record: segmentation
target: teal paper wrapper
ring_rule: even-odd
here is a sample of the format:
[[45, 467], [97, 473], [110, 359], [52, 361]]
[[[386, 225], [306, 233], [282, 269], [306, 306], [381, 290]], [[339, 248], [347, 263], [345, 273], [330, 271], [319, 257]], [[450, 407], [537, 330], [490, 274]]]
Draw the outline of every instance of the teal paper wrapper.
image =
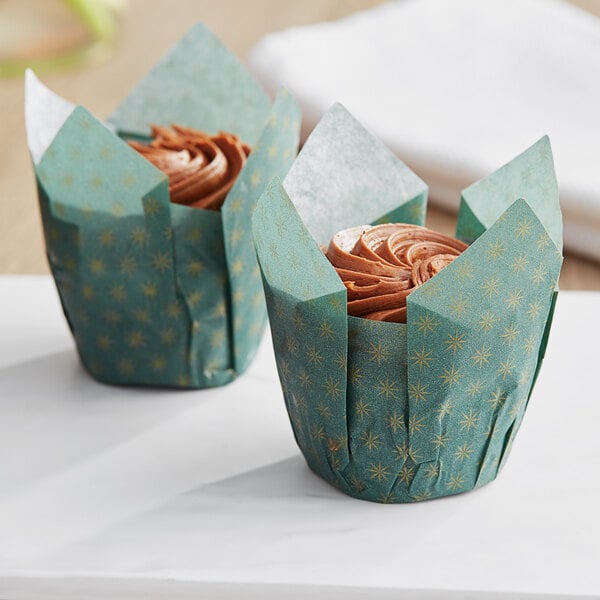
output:
[[562, 262], [562, 224], [549, 139], [544, 138], [503, 168], [464, 191], [456, 236], [473, 242], [463, 254], [409, 296], [407, 324], [381, 322], [347, 316], [345, 287], [320, 249], [338, 229], [389, 219], [423, 224], [427, 187], [370, 134], [341, 105], [334, 105], [311, 135], [283, 183], [275, 179], [260, 198], [253, 217], [253, 234], [264, 283], [279, 375], [295, 438], [311, 470], [344, 492], [361, 499], [380, 502], [412, 502], [464, 492], [492, 481], [504, 464], [522, 420], [544, 354], [556, 296], [556, 285]]
[[[92, 376], [105, 383], [200, 388], [226, 384], [247, 368], [255, 353], [266, 323], [264, 296], [250, 230], [250, 216], [265, 185], [274, 176], [285, 176], [297, 152], [300, 122], [298, 106], [284, 89], [280, 91], [272, 106], [254, 79], [205, 26], [196, 25], [156, 66], [115, 111], [105, 126], [83, 108], [70, 105], [47, 90], [29, 72], [26, 102], [27, 130], [37, 183], [48, 258], [66, 316], [74, 336], [81, 361]], [[174, 123], [214, 134], [222, 130], [237, 134], [253, 150], [219, 212], [170, 203], [167, 177], [132, 149], [119, 136], [148, 139], [151, 124], [168, 125]]]

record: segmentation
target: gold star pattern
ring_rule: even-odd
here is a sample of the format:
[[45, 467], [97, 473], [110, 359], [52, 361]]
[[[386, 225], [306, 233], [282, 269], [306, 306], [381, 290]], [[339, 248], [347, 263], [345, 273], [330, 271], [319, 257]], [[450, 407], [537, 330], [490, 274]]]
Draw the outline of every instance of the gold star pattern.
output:
[[330, 377], [324, 382], [324, 387], [327, 395], [335, 399], [342, 395], [342, 388], [340, 382], [336, 380], [332, 377]]
[[518, 308], [521, 304], [523, 300], [523, 291], [517, 290], [509, 293], [506, 299], [506, 303], [509, 308], [514, 309]]
[[409, 431], [411, 435], [419, 432], [423, 429], [424, 425], [424, 418], [419, 418], [415, 415], [412, 415], [409, 419]]
[[124, 257], [120, 262], [120, 270], [123, 274], [130, 275], [134, 273], [137, 268], [136, 260], [132, 257]]
[[225, 331], [223, 330], [218, 330], [214, 332], [213, 332], [210, 339], [210, 343], [211, 347], [215, 348], [220, 346], [224, 343], [225, 339]]
[[416, 325], [417, 331], [421, 332], [424, 337], [426, 337], [428, 333], [433, 333], [439, 325], [439, 323], [430, 313], [426, 312], [425, 315], [421, 315], [417, 321]]
[[311, 431], [310, 431], [312, 439], [319, 441], [324, 440], [326, 437], [325, 430], [324, 432], [324, 427], [316, 424], [311, 427]]
[[335, 333], [330, 323], [329, 323], [325, 320], [323, 320], [319, 327], [320, 336], [329, 339], [334, 337]]
[[127, 298], [127, 294], [124, 285], [118, 284], [110, 287], [109, 294], [112, 299], [117, 302], [124, 302]]
[[176, 338], [176, 334], [175, 330], [171, 328], [169, 328], [161, 330], [160, 335], [161, 340], [164, 344], [168, 345], [172, 344], [175, 340]]
[[445, 368], [443, 372], [440, 376], [440, 378], [444, 384], [450, 386], [458, 384], [462, 376], [461, 372], [459, 367], [458, 369], [453, 365], [449, 368]]
[[330, 407], [322, 403], [320, 403], [317, 407], [317, 411], [321, 417], [326, 418], [328, 418], [332, 416], [331, 409]]
[[177, 318], [179, 317], [181, 313], [181, 309], [180, 305], [176, 302], [172, 302], [167, 305], [167, 315], [171, 318]]
[[144, 245], [148, 242], [149, 238], [147, 231], [142, 227], [137, 227], [132, 230], [130, 234], [131, 240], [134, 246], [140, 247]]
[[527, 314], [530, 319], [534, 319], [538, 317], [540, 313], [541, 309], [541, 304], [538, 300], [534, 303], [530, 303], [527, 312]]
[[438, 449], [442, 447], [446, 447], [446, 445], [448, 442], [449, 438], [449, 434], [445, 433], [447, 434], [436, 434], [432, 440], [431, 441], [434, 446]]
[[126, 339], [127, 345], [133, 348], [139, 348], [145, 346], [146, 342], [144, 335], [138, 330], [134, 330], [129, 333]]
[[180, 375], [177, 381], [179, 386], [184, 387], [188, 387], [191, 385], [191, 381], [188, 375]]
[[544, 232], [545, 233], [540, 234], [536, 242], [537, 247], [540, 252], [546, 250], [544, 249], [551, 245], [551, 241], [548, 235]]
[[312, 346], [306, 351], [306, 355], [310, 363], [316, 366], [321, 365], [323, 361], [323, 357], [321, 353], [316, 346]]
[[363, 444], [369, 451], [376, 450], [380, 448], [382, 444], [379, 434], [375, 434], [369, 431], [362, 433], [361, 440]]
[[458, 263], [455, 267], [455, 271], [456, 275], [461, 282], [463, 282], [467, 279], [472, 278], [474, 271], [473, 266], [468, 262], [463, 260], [463, 261]]
[[502, 375], [503, 379], [512, 374], [515, 368], [514, 362], [510, 358], [505, 361], [500, 361], [500, 365], [497, 371], [499, 375]]
[[160, 211], [160, 204], [158, 200], [154, 198], [148, 198], [144, 204], [144, 208], [146, 213], [150, 216], [156, 216]]
[[425, 475], [428, 479], [434, 479], [438, 477], [439, 477], [440, 472], [440, 468], [439, 464], [435, 463], [428, 463], [425, 467], [424, 473]]
[[299, 373], [299, 380], [302, 387], [305, 388], [310, 387], [311, 383], [311, 379], [309, 374], [304, 371], [303, 371]]
[[516, 274], [520, 273], [526, 269], [528, 262], [524, 255], [518, 255], [512, 262], [510, 267], [512, 271]]
[[116, 238], [115, 234], [109, 230], [103, 230], [98, 237], [101, 244], [102, 245], [107, 247], [112, 245]]
[[351, 479], [350, 483], [353, 489], [358, 493], [359, 493], [363, 491], [368, 488], [367, 487], [362, 480], [358, 479], [355, 475]]
[[525, 219], [519, 223], [516, 228], [515, 232], [517, 236], [520, 240], [524, 240], [527, 236], [531, 234], [531, 231], [533, 227], [533, 223], [527, 219]]
[[397, 382], [393, 380], [390, 381], [389, 376], [386, 376], [385, 380], [379, 379], [377, 386], [378, 395], [383, 396], [388, 400], [391, 398], [397, 398], [398, 386]]
[[103, 316], [105, 320], [111, 323], [116, 323], [120, 322], [121, 318], [121, 317], [118, 312], [113, 309], [110, 309], [105, 311]]
[[487, 297], [490, 298], [498, 294], [500, 290], [500, 282], [498, 278], [494, 276], [489, 277], [482, 283], [481, 288], [484, 292]]
[[398, 479], [400, 483], [405, 483], [409, 485], [412, 481], [414, 477], [415, 472], [414, 468], [405, 463], [400, 470], [398, 475]]
[[119, 359], [118, 365], [118, 369], [121, 374], [126, 375], [132, 375], [134, 372], [134, 365], [132, 360], [127, 358]]
[[186, 242], [193, 243], [199, 242], [202, 237], [202, 230], [198, 226], [194, 226], [189, 229], [186, 233], [184, 238]]
[[480, 368], [482, 368], [484, 364], [489, 364], [489, 360], [492, 355], [489, 347], [484, 344], [481, 348], [477, 349], [474, 354], [471, 358], [474, 364]]
[[121, 217], [123, 216], [125, 212], [124, 208], [122, 204], [118, 202], [116, 202], [111, 205], [111, 214], [115, 217]]
[[239, 242], [243, 237], [243, 230], [238, 226], [236, 226], [231, 232], [230, 238], [230, 242], [232, 246], [236, 246]]
[[82, 294], [85, 300], [90, 300], [94, 297], [95, 293], [93, 287], [88, 285], [84, 285], [82, 289]]
[[376, 343], [378, 344], [370, 343], [370, 348], [368, 351], [372, 361], [377, 363], [378, 366], [381, 366], [381, 363], [387, 361], [389, 357], [390, 353], [388, 347], [384, 345], [380, 342]]
[[542, 265], [540, 265], [533, 271], [532, 280], [538, 285], [544, 282], [546, 278], [547, 274], [547, 269]]
[[171, 265], [170, 256], [165, 252], [160, 252], [155, 254], [152, 258], [152, 264], [153, 268], [162, 273], [170, 269]]
[[465, 298], [460, 297], [458, 298], [454, 298], [450, 300], [449, 307], [452, 313], [459, 317], [460, 317], [466, 313], [468, 307], [468, 303]]
[[225, 302], [222, 300], [220, 301], [219, 301], [215, 307], [214, 312], [214, 316], [218, 318], [220, 317], [224, 317], [226, 314], [226, 306]]
[[492, 403], [493, 408], [495, 409], [504, 403], [506, 399], [506, 395], [500, 391], [494, 391], [488, 401], [491, 405]]
[[364, 400], [360, 399], [355, 406], [355, 410], [357, 414], [361, 419], [370, 416], [371, 406], [370, 402], [365, 402]]
[[154, 372], [163, 372], [166, 366], [166, 361], [164, 357], [160, 356], [154, 356], [151, 360], [151, 367]]
[[98, 258], [95, 258], [90, 261], [90, 270], [96, 275], [98, 275], [104, 272], [105, 268], [105, 266], [103, 260]]
[[402, 415], [398, 415], [395, 410], [394, 413], [387, 415], [385, 420], [388, 428], [392, 430], [395, 434], [398, 430], [402, 431], [405, 429], [404, 416]]
[[369, 471], [371, 479], [374, 479], [381, 483], [383, 481], [387, 481], [390, 475], [388, 467], [381, 465], [381, 462], [376, 464], [371, 464]]
[[133, 311], [134, 319], [139, 322], [144, 323], [150, 323], [151, 319], [149, 311], [143, 308], [139, 307]]
[[426, 401], [428, 395], [430, 395], [427, 384], [422, 384], [421, 381], [417, 381], [417, 382], [413, 384], [409, 384], [408, 392], [410, 397], [417, 402], [422, 401]]
[[466, 338], [465, 334], [460, 334], [457, 330], [454, 334], [450, 334], [444, 341], [449, 350], [455, 353], [457, 350], [461, 350], [466, 342]]
[[404, 442], [402, 444], [396, 445], [392, 450], [395, 455], [397, 460], [407, 461], [407, 459], [411, 459], [413, 462], [418, 463], [421, 458], [420, 451]]
[[470, 408], [468, 413], [463, 413], [463, 419], [460, 421], [461, 429], [470, 431], [471, 429], [476, 427], [479, 420], [478, 413], [473, 412], [473, 408]]
[[476, 380], [475, 382], [471, 382], [467, 388], [467, 392], [472, 398], [481, 393], [484, 387], [483, 382], [482, 384], [481, 380]]
[[144, 295], [149, 298], [155, 298], [158, 294], [158, 289], [156, 285], [152, 283], [144, 283], [146, 284], [141, 284], [142, 290]]
[[231, 265], [231, 270], [234, 275], [239, 275], [243, 272], [245, 267], [244, 262], [242, 259], [236, 259]]
[[418, 366], [421, 371], [423, 368], [427, 368], [430, 366], [433, 359], [432, 356], [432, 351], [427, 351], [423, 347], [421, 351], [414, 351], [410, 359], [411, 359], [413, 366]]
[[337, 351], [335, 358], [333, 362], [337, 365], [339, 369], [345, 372], [347, 367], [347, 358], [345, 354], [338, 352]]
[[504, 331], [501, 336], [505, 342], [510, 344], [514, 342], [519, 335], [519, 331], [515, 324], [504, 328]]
[[361, 368], [354, 366], [350, 368], [348, 372], [348, 376], [350, 380], [353, 385], [359, 384], [364, 375]]
[[464, 460], [469, 458], [473, 451], [471, 447], [467, 444], [469, 443], [465, 443], [457, 449], [455, 453], [455, 458], [456, 458], [461, 461], [465, 461]]
[[136, 182], [136, 176], [130, 173], [123, 176], [121, 182], [122, 180], [122, 185], [127, 188], [132, 187]]
[[447, 484], [447, 488], [455, 492], [462, 488], [464, 484], [464, 476], [459, 473], [458, 474], [451, 476]]
[[186, 266], [186, 270], [189, 275], [194, 276], [198, 276], [205, 268], [203, 263], [199, 260], [191, 260]]
[[478, 324], [480, 329], [487, 332], [494, 328], [496, 322], [500, 319], [495, 314], [488, 310], [483, 313], [480, 317]]
[[102, 350], [109, 350], [113, 343], [111, 339], [108, 335], [104, 334], [100, 334], [97, 338], [96, 342], [98, 347]]
[[294, 337], [290, 336], [286, 336], [286, 347], [289, 353], [291, 354], [295, 354], [297, 353], [299, 349], [299, 345], [297, 341]]
[[488, 243], [486, 251], [487, 256], [494, 262], [503, 256], [505, 249], [504, 245], [499, 240], [495, 240], [497, 241]]
[[200, 303], [202, 300], [204, 296], [203, 292], [199, 291], [194, 291], [188, 295], [187, 299], [189, 306], [193, 307]]
[[524, 350], [528, 353], [531, 353], [535, 348], [535, 340], [534, 336], [531, 336], [524, 341], [523, 346]]
[[447, 399], [443, 401], [435, 412], [439, 415], [440, 419], [450, 414], [452, 408], [452, 404], [450, 400]]
[[262, 292], [258, 292], [253, 296], [252, 301], [253, 307], [257, 307], [261, 305], [264, 299], [264, 295]]

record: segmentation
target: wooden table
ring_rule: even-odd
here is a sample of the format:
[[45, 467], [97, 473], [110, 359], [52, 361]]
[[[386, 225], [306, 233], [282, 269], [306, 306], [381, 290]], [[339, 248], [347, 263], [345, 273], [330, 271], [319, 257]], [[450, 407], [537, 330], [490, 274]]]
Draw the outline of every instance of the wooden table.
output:
[[[102, 63], [59, 73], [41, 74], [44, 83], [66, 99], [85, 106], [100, 118], [105, 117], [153, 65], [162, 54], [196, 21], [203, 21], [239, 56], [244, 58], [249, 49], [266, 33], [287, 27], [338, 18], [355, 11], [380, 4], [382, 0], [304, 0], [300, 2], [280, 2], [276, 0], [255, 0], [251, 3], [240, 0], [222, 0], [215, 2], [204, 0], [129, 0], [121, 16], [119, 38], [114, 52], [110, 59]], [[0, 273], [48, 273], [45, 256], [33, 176], [26, 145], [23, 115], [23, 82], [21, 78], [0, 80], [0, 129], [4, 142], [0, 149]], [[567, 254], [560, 284], [563, 289], [600, 289], [600, 265]], [[428, 226], [449, 233], [453, 231], [456, 216], [431, 209]], [[595, 0], [571, 0], [575, 3], [600, 16], [600, 3]]]

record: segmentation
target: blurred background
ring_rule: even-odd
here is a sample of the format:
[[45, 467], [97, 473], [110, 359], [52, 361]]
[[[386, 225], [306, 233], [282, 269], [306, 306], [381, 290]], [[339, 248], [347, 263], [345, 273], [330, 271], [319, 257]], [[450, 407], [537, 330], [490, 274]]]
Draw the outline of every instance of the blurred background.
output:
[[[304, 0], [296, 2], [282, 2], [278, 0], [218, 0], [100, 0], [89, 2], [82, 0], [0, 0], [0, 131], [3, 142], [0, 147], [0, 273], [49, 273], [45, 255], [33, 175], [27, 150], [23, 113], [23, 66], [32, 65], [44, 83], [57, 93], [72, 102], [83, 105], [100, 118], [106, 117], [155, 63], [163, 53], [197, 21], [205, 22], [239, 58], [246, 61], [252, 47], [266, 34], [291, 27], [333, 20], [382, 4], [381, 0]], [[560, 284], [563, 289], [600, 289], [600, 263], [567, 251]], [[429, 208], [428, 226], [452, 234], [457, 215], [439, 208]], [[600, 16], [600, 0], [569, 0], [591, 15]], [[399, 156], [419, 173], [406, 157]]]

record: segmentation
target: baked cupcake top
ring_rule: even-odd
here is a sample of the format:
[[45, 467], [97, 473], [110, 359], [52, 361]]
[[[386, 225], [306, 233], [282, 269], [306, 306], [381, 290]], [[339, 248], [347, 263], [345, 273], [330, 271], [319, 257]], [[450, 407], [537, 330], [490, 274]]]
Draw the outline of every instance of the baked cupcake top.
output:
[[250, 147], [240, 141], [236, 135], [223, 132], [211, 136], [195, 129], [174, 125], [170, 127], [152, 126], [152, 141], [148, 144], [131, 141], [127, 143], [169, 177], [170, 198], [172, 202], [205, 209], [220, 210], [225, 198], [241, 171], [250, 152]]
[[370, 319], [406, 323], [406, 298], [415, 289], [430, 279], [462, 253], [468, 246], [463, 242], [424, 227], [410, 224], [391, 223], [373, 226], [359, 226], [343, 230], [334, 235], [326, 251], [327, 257], [346, 286], [349, 314]]

